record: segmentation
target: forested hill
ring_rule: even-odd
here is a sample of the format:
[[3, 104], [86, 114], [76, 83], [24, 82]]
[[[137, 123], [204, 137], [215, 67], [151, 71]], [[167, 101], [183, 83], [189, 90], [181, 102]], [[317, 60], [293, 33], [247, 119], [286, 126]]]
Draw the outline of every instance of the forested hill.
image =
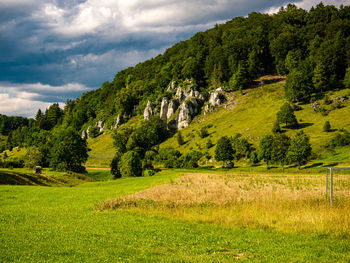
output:
[[89, 127], [93, 128], [103, 123], [104, 130], [113, 129], [119, 114], [126, 121], [132, 117], [143, 113], [148, 100], [157, 105], [155, 111], [159, 111], [162, 98], [172, 99], [176, 90], [167, 88], [175, 81], [178, 86], [190, 84], [200, 97], [208, 100], [208, 92], [220, 87], [225, 91], [243, 90], [250, 87], [259, 76], [270, 74], [286, 75], [285, 96], [291, 102], [305, 103], [315, 99], [327, 91], [350, 86], [350, 6], [337, 7], [320, 4], [308, 11], [298, 8], [294, 5], [290, 5], [286, 8], [281, 8], [279, 12], [271, 15], [254, 12], [245, 17], [237, 17], [226, 23], [196, 34], [191, 39], [178, 43], [166, 50], [163, 54], [117, 73], [113, 81], [103, 83], [99, 89], [86, 93], [74, 100], [67, 100], [65, 108], [62, 110], [54, 105], [44, 113], [38, 111], [34, 122], [27, 128], [17, 132], [8, 139], [7, 147], [22, 145], [27, 147], [35, 145], [47, 152], [50, 148], [47, 144], [54, 133], [68, 128], [80, 133]]
[[119, 72], [112, 82], [105, 82], [99, 89], [85, 94], [79, 99], [67, 103], [67, 115], [64, 121], [65, 125], [72, 126], [79, 130], [84, 123], [102, 120], [106, 123], [108, 128], [114, 124], [118, 114], [131, 115], [136, 107], [136, 113], [142, 113], [148, 100], [159, 101], [167, 95], [167, 87], [172, 80], [179, 80], [192, 79], [200, 91], [210, 90], [223, 85], [228, 90], [232, 90], [246, 87], [252, 79], [265, 74], [273, 74], [288, 75], [286, 89], [286, 96], [292, 101], [306, 102], [315, 94], [328, 90], [342, 88], [346, 70], [350, 64], [350, 6], [339, 7], [319, 5], [308, 12], [293, 5], [289, 5], [286, 9], [281, 8], [277, 14], [270, 15], [253, 12], [246, 17], [237, 17], [222, 25], [217, 25], [212, 29], [195, 34], [191, 39], [179, 43], [168, 49], [164, 54]]

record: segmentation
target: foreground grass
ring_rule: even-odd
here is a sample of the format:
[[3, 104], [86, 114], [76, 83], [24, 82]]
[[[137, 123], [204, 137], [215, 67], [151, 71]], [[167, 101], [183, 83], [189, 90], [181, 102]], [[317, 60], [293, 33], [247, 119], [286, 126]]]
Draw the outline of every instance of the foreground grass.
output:
[[42, 170], [42, 175], [34, 174], [33, 170], [24, 168], [8, 169], [4, 168], [0, 168], [0, 184], [11, 185], [26, 185], [49, 186], [74, 186], [88, 182], [94, 181], [93, 177], [88, 176], [83, 174], [58, 172], [56, 171], [51, 171], [47, 168]]
[[[184, 220], [180, 220], [151, 213], [138, 214], [128, 209], [120, 209], [110, 212], [99, 212], [94, 207], [103, 201], [132, 194], [161, 184], [174, 184], [176, 179], [184, 173], [183, 171], [163, 171], [158, 176], [141, 178], [130, 178], [113, 181], [88, 183], [74, 187], [5, 186], [0, 186], [0, 262], [24, 262], [139, 262], [230, 262], [234, 261], [265, 262], [348, 262], [350, 258], [350, 242], [345, 239], [332, 237], [322, 234], [283, 233], [267, 228], [236, 227], [222, 224], [199, 222], [192, 217]], [[210, 209], [204, 212], [211, 213]]]

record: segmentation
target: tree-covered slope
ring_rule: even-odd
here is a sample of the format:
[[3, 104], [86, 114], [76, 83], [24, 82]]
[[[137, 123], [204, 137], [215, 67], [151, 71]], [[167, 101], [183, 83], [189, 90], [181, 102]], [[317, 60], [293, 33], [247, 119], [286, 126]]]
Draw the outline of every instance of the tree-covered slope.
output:
[[[346, 6], [338, 9], [333, 6], [326, 6], [320, 4], [308, 12], [291, 5], [273, 15], [257, 13], [252, 13], [247, 17], [237, 17], [222, 25], [218, 25], [211, 29], [204, 32], [199, 32], [190, 39], [179, 43], [170, 48], [163, 54], [132, 67], [123, 70], [117, 74], [112, 82], [104, 82], [100, 89], [86, 93], [81, 98], [67, 103], [67, 114], [64, 123], [80, 129], [84, 124], [90, 121], [90, 126], [96, 120], [103, 120], [109, 129], [114, 123], [119, 113], [128, 116], [142, 113], [148, 100], [157, 101], [168, 95], [167, 90], [169, 83], [173, 80], [193, 79], [199, 90], [210, 90], [224, 85], [228, 91], [247, 87], [252, 79], [262, 75], [278, 73], [284, 75], [290, 75], [287, 80], [286, 96], [293, 101], [308, 101], [317, 93], [342, 87], [346, 69], [350, 62], [350, 7]], [[245, 81], [238, 83], [242, 75]]]
[[[327, 94], [350, 87], [350, 6], [341, 6], [339, 9], [333, 6], [325, 6], [321, 3], [307, 12], [291, 4], [272, 15], [253, 12], [246, 17], [237, 17], [221, 25], [217, 25], [213, 28], [196, 34], [189, 40], [181, 42], [166, 50], [163, 54], [117, 73], [112, 81], [103, 83], [99, 89], [88, 92], [74, 100], [67, 100], [65, 108], [61, 111], [55, 103], [44, 113], [38, 111], [34, 122], [27, 127], [15, 130], [7, 140], [6, 145], [11, 148], [18, 145], [27, 147], [36, 146], [43, 152], [43, 165], [49, 165], [55, 136], [68, 127], [80, 134], [86, 135], [88, 129], [94, 134], [114, 132], [118, 116], [123, 118], [124, 122], [138, 122], [138, 133], [142, 132], [142, 114], [149, 100], [154, 104], [153, 115], [159, 116], [161, 103], [165, 97], [172, 101], [177, 90], [167, 88], [175, 81], [180, 88], [191, 86], [191, 92], [197, 92], [196, 98], [202, 98], [190, 119], [204, 110], [211, 91], [219, 89], [226, 93], [227, 98], [241, 96], [237, 91], [248, 94], [257, 86], [256, 79], [267, 74], [287, 76], [285, 84], [278, 89], [278, 100], [272, 99], [274, 92], [256, 98], [253, 105], [248, 103], [240, 108], [244, 115], [232, 112], [236, 119], [230, 124], [239, 127], [237, 132], [250, 135], [254, 138], [266, 134], [282, 101], [287, 100], [291, 103], [300, 104], [303, 110], [296, 112], [297, 117], [301, 118], [306, 132], [317, 126], [304, 123], [313, 113], [306, 110], [308, 103], [321, 99]], [[265, 118], [258, 120], [252, 115], [263, 113]], [[329, 112], [329, 117], [335, 112], [346, 111], [347, 107]], [[222, 130], [235, 132], [231, 127], [221, 126]], [[343, 120], [342, 115], [332, 117], [337, 122]], [[193, 102], [186, 99], [179, 101], [188, 105]], [[311, 137], [311, 143], [322, 144]], [[130, 142], [129, 146], [133, 145], [139, 150], [139, 145]], [[179, 149], [186, 151], [187, 143]], [[180, 113], [178, 109], [173, 116], [178, 117]], [[150, 148], [149, 144], [143, 151], [142, 155]], [[216, 116], [212, 125], [219, 120]], [[298, 116], [302, 112], [306, 116]], [[244, 133], [252, 129], [252, 133]], [[106, 147], [100, 147], [104, 152]], [[241, 103], [246, 103], [244, 98]]]

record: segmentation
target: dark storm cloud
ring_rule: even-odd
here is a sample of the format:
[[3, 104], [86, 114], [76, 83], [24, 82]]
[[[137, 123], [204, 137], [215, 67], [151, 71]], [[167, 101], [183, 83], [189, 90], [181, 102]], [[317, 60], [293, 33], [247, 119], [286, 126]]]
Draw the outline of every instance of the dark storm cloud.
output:
[[[73, 98], [90, 89], [99, 87], [105, 80], [112, 80], [115, 74], [122, 69], [157, 55], [176, 42], [189, 38], [194, 33], [211, 27], [216, 23], [224, 22], [236, 16], [244, 16], [253, 11], [264, 11], [273, 10], [289, 1], [277, 0], [169, 0], [85, 0], [0, 0], [0, 95], [2, 102], [0, 106], [0, 113], [13, 114], [24, 114], [19, 104], [26, 101], [31, 102], [35, 101], [32, 107], [43, 107], [54, 101], [63, 102], [68, 98]], [[300, 1], [299, 5], [308, 9], [315, 1]], [[12, 103], [17, 105], [12, 112], [10, 106], [3, 106]], [[345, 1], [332, 1], [339, 5]]]

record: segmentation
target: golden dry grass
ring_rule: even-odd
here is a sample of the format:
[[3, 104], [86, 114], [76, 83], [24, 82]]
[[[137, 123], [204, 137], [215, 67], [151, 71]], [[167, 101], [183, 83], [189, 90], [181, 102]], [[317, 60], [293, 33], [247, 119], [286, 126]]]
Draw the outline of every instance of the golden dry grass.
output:
[[335, 205], [331, 207], [325, 197], [325, 175], [276, 175], [204, 174], [189, 174], [174, 180], [171, 184], [161, 185], [121, 198], [105, 202], [99, 206], [99, 210], [110, 209], [130, 209], [136, 212], [199, 222], [207, 222], [226, 225], [233, 225], [243, 227], [270, 228], [285, 232], [301, 232], [323, 234], [329, 234], [338, 237], [350, 239], [350, 175], [335, 175]]

